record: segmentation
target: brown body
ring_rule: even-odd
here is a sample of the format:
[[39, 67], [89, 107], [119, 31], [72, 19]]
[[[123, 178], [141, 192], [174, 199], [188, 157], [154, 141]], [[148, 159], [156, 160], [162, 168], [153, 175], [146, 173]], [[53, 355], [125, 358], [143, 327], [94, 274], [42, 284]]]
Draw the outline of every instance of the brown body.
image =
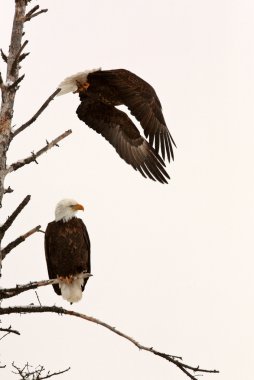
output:
[[[90, 242], [86, 227], [81, 219], [74, 217], [66, 222], [61, 221], [56, 222], [54, 221], [48, 224], [45, 234], [45, 252], [49, 277], [51, 279], [57, 278], [59, 276], [66, 277], [84, 272], [90, 273], [91, 269], [90, 260]], [[53, 285], [55, 292], [59, 295], [61, 295], [59, 285]], [[83, 291], [88, 279], [84, 279], [84, 284], [82, 287], [82, 291]]]
[[[143, 176], [165, 183], [169, 177], [164, 168], [165, 166], [163, 159], [167, 156], [168, 160], [173, 159], [173, 146], [174, 142], [167, 127], [163, 116], [160, 102], [152, 86], [134, 74], [125, 69], [119, 69], [115, 70], [97, 71], [88, 74], [86, 88], [79, 93], [80, 97], [81, 103], [77, 110], [78, 117], [97, 132], [107, 139], [115, 148], [119, 155], [129, 164], [133, 166], [135, 170], [139, 170]], [[131, 112], [140, 123], [144, 130], [145, 136], [149, 138], [149, 142], [144, 139], [128, 115], [121, 111], [114, 106], [124, 105], [128, 107]], [[159, 156], [160, 151], [162, 158]]]

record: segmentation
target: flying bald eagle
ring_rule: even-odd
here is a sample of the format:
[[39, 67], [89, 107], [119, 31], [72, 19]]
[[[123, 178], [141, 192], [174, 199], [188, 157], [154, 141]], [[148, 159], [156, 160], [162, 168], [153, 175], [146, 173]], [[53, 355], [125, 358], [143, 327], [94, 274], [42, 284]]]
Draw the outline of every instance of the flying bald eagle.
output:
[[[59, 85], [60, 91], [57, 95], [61, 95], [71, 92], [78, 92], [81, 102], [76, 112], [79, 118], [98, 133], [102, 135], [109, 143], [113, 145], [120, 157], [137, 170], [144, 176], [163, 183], [167, 183], [168, 175], [165, 169], [165, 164], [164, 162], [166, 155], [169, 161], [174, 158], [173, 147], [175, 144], [171, 135], [166, 125], [162, 112], [161, 104], [157, 96], [155, 91], [151, 85], [130, 71], [124, 69], [106, 70], [95, 69], [78, 73], [67, 78]], [[144, 130], [145, 137], [149, 137], [149, 142], [143, 138], [133, 122], [125, 113], [115, 106], [125, 105], [140, 123]]]
[[60, 284], [54, 284], [53, 287], [56, 294], [60, 295], [70, 303], [77, 302], [82, 298], [82, 293], [89, 277], [91, 268], [90, 263], [90, 242], [88, 233], [86, 227], [81, 219], [75, 217], [77, 210], [84, 210], [84, 207], [72, 199], [63, 199], [56, 205], [55, 214], [55, 220], [49, 223], [45, 232], [45, 253], [49, 277], [51, 279], [58, 278]]

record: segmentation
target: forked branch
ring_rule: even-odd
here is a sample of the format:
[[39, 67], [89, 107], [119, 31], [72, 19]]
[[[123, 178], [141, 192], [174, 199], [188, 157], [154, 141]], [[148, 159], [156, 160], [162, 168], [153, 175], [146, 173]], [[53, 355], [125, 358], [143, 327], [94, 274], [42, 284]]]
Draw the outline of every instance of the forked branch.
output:
[[6, 335], [7, 335], [12, 333], [18, 335], [20, 335], [20, 332], [16, 330], [12, 329], [12, 327], [10, 326], [7, 328], [0, 328], [0, 332], [5, 332], [6, 334], [0, 338], [1, 341]]
[[[171, 363], [175, 365], [191, 379], [193, 380], [197, 380], [196, 374], [209, 373], [220, 373], [216, 370], [210, 370], [202, 369], [198, 366], [191, 366], [182, 362], [181, 358], [171, 355], [163, 353], [159, 351], [153, 349], [153, 347], [148, 347], [141, 344], [137, 341], [131, 337], [112, 326], [96, 318], [70, 310], [55, 306], [16, 306], [14, 307], [0, 308], [0, 315], [18, 314], [31, 313], [55, 313], [61, 315], [67, 315], [85, 320], [99, 325], [105, 328], [127, 340], [140, 349], [161, 357]], [[192, 371], [194, 374], [193, 376]]]
[[22, 368], [21, 368], [14, 364], [14, 362], [13, 361], [12, 365], [16, 372], [12, 371], [13, 373], [18, 375], [21, 376], [21, 380], [26, 380], [30, 379], [37, 380], [42, 380], [50, 378], [54, 376], [62, 374], [70, 370], [69, 366], [67, 369], [55, 372], [46, 371], [44, 367], [42, 365], [38, 365], [38, 366], [34, 368], [30, 365], [27, 362], [26, 365]]
[[48, 9], [41, 9], [41, 10], [37, 12], [35, 11], [39, 10], [39, 5], [37, 5], [31, 9], [25, 16], [25, 22], [28, 21], [29, 21], [33, 18], [39, 15], [48, 11]]

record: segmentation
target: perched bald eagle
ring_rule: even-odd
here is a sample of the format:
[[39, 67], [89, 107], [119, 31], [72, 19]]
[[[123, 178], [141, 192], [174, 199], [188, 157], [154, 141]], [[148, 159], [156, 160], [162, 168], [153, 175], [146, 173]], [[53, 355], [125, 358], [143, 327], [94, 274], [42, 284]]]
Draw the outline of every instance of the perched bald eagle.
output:
[[72, 199], [63, 199], [56, 205], [55, 214], [55, 220], [49, 223], [45, 232], [45, 253], [49, 277], [51, 279], [58, 278], [60, 284], [54, 284], [53, 287], [56, 294], [61, 295], [66, 300], [71, 303], [79, 301], [82, 297], [82, 293], [89, 277], [91, 268], [90, 261], [90, 242], [88, 233], [86, 227], [81, 219], [75, 217], [77, 210], [84, 210], [84, 207]]
[[[103, 136], [108, 142], [114, 146], [119, 156], [144, 176], [163, 183], [167, 183], [168, 175], [165, 169], [165, 165], [164, 161], [166, 155], [169, 161], [174, 158], [173, 147], [175, 144], [171, 135], [166, 125], [162, 112], [161, 104], [152, 86], [133, 73], [125, 69], [107, 70], [94, 69], [78, 73], [67, 78], [59, 85], [60, 91], [58, 96], [69, 92], [78, 92], [81, 102], [77, 110], [77, 116], [90, 127]], [[125, 105], [140, 123], [144, 130], [145, 137], [149, 137], [149, 142], [143, 138], [133, 122], [125, 113], [115, 106]]]

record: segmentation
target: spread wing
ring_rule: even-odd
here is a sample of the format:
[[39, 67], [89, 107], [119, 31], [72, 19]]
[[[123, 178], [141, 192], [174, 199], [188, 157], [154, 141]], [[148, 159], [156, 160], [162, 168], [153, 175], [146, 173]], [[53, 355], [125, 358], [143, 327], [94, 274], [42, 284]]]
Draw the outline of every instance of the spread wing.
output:
[[140, 134], [135, 125], [127, 115], [113, 106], [99, 102], [90, 97], [84, 97], [77, 110], [78, 117], [90, 127], [103, 136], [109, 143], [113, 145], [119, 155], [123, 159], [135, 169], [139, 171], [144, 177], [148, 177], [153, 180], [157, 180], [162, 183], [167, 183], [168, 175], [164, 168], [165, 165], [163, 161], [153, 148]]
[[150, 144], [154, 146], [156, 152], [159, 153], [159, 149], [164, 160], [165, 158], [165, 151], [169, 160], [174, 158], [173, 145], [175, 145], [174, 141], [166, 125], [165, 119], [163, 117], [161, 104], [155, 91], [151, 85], [130, 71], [123, 69], [117, 69], [115, 70], [109, 70], [98, 72], [95, 74], [104, 76], [110, 86], [113, 85], [117, 91], [124, 105], [126, 105], [143, 127], [145, 136], [150, 138], [149, 139]]

